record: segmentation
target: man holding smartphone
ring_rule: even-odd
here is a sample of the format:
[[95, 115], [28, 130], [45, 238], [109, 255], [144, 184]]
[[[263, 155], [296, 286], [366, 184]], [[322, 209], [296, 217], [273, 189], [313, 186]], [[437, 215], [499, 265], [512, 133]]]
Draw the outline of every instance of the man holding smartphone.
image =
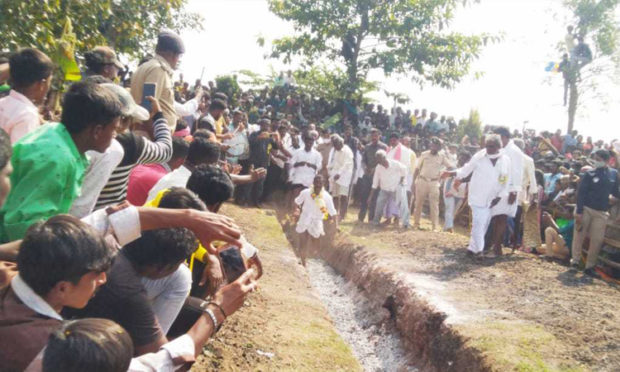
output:
[[[152, 96], [159, 101], [163, 114], [172, 132], [176, 126], [177, 118], [174, 106], [173, 73], [177, 66], [181, 56], [185, 51], [184, 44], [180, 36], [171, 31], [165, 30], [158, 35], [158, 40], [155, 52], [157, 54], [152, 59], [139, 66], [133, 75], [131, 81], [131, 93], [135, 101], [142, 104], [146, 92], [148, 96]], [[145, 92], [145, 89], [150, 91]]]

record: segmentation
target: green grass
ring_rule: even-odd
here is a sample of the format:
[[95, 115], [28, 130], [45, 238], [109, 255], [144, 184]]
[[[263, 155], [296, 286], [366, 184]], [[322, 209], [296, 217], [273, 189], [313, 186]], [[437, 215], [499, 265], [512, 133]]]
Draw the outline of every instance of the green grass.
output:
[[561, 347], [555, 337], [539, 326], [517, 322], [492, 322], [481, 324], [474, 324], [462, 326], [464, 333], [470, 337], [469, 346], [481, 351], [497, 371], [536, 372], [573, 372], [584, 371], [580, 366], [567, 366], [553, 359], [554, 351]]

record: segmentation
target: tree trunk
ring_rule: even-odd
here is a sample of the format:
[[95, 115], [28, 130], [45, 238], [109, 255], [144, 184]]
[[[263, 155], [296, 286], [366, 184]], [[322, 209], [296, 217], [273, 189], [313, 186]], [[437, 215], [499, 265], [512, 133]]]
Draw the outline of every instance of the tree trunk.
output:
[[568, 133], [572, 132], [574, 128], [574, 124], [578, 103], [578, 92], [577, 83], [574, 79], [570, 79], [569, 84], [569, 92], [568, 115]]

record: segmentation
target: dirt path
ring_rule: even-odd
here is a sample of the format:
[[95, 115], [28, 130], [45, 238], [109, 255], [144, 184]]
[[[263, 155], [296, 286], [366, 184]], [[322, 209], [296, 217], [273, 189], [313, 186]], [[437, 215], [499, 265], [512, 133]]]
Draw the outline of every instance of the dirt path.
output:
[[240, 226], [244, 226], [246, 237], [259, 248], [265, 271], [258, 291], [250, 296], [245, 307], [229, 319], [214, 340], [210, 342], [192, 370], [201, 371], [360, 371], [361, 367], [346, 344], [336, 332], [321, 302], [310, 286], [308, 275], [297, 262], [282, 231], [275, 218], [260, 210], [244, 210], [227, 204], [223, 212], [236, 220]]
[[540, 259], [533, 255], [519, 252], [499, 259], [476, 262], [466, 257], [467, 237], [463, 235], [414, 231], [403, 231], [391, 226], [379, 230], [366, 224], [360, 225], [351, 219], [356, 210], [351, 210], [350, 217], [341, 227], [345, 235], [343, 240], [352, 242], [376, 257], [377, 263], [388, 270], [399, 272], [399, 279], [413, 287], [418, 295], [447, 315], [445, 322], [470, 339], [467, 344], [481, 351], [493, 367], [499, 371], [540, 371], [573, 370], [620, 371], [620, 292], [617, 287], [583, 276], [555, 262]]

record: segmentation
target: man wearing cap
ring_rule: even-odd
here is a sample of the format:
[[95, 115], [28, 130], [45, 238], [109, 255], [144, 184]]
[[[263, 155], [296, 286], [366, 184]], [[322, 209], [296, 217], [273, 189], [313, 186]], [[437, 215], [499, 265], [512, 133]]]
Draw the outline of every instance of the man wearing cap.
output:
[[421, 216], [423, 205], [427, 198], [429, 199], [432, 228], [434, 230], [439, 227], [439, 213], [440, 179], [442, 171], [455, 166], [441, 149], [442, 145], [442, 141], [436, 137], [432, 137], [430, 144], [430, 150], [423, 152], [419, 158], [418, 165], [414, 175], [414, 179], [416, 187], [416, 194], [414, 217], [414, 227], [419, 229]]
[[138, 103], [143, 102], [143, 88], [145, 84], [155, 84], [155, 98], [159, 101], [163, 115], [172, 132], [176, 126], [177, 117], [174, 105], [174, 95], [172, 78], [174, 69], [176, 69], [181, 56], [185, 51], [184, 44], [180, 36], [171, 31], [163, 31], [159, 34], [155, 53], [155, 57], [138, 67], [132, 76], [131, 83], [131, 93], [134, 100]]
[[584, 173], [583, 177], [578, 190], [573, 241], [572, 246], [572, 253], [571, 266], [575, 267], [580, 264], [582, 257], [582, 249], [585, 237], [589, 236], [589, 246], [586, 258], [584, 273], [591, 276], [598, 277], [595, 268], [600, 250], [602, 246], [609, 215], [610, 197], [620, 198], [618, 175], [617, 171], [608, 167], [610, 156], [608, 150], [599, 150], [592, 156], [594, 169]]
[[118, 60], [116, 54], [113, 49], [107, 46], [98, 46], [84, 54], [87, 69], [85, 72], [86, 79], [90, 79], [97, 83], [110, 82], [114, 82], [117, 77], [119, 72], [124, 68], [123, 64]]

